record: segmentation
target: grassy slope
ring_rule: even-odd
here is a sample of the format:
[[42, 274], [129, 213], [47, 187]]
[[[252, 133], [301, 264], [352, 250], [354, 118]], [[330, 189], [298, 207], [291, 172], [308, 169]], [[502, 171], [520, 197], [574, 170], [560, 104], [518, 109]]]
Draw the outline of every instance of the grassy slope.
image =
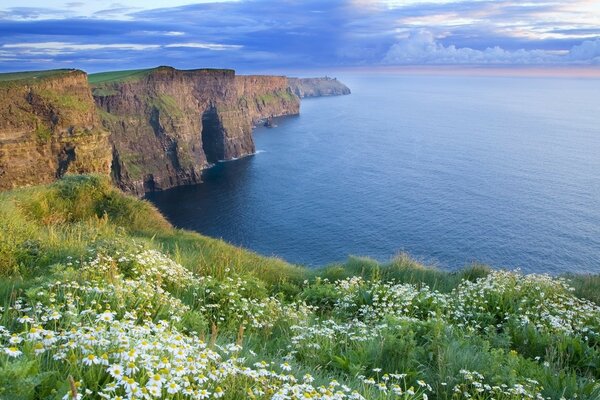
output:
[[[480, 394], [460, 370], [477, 370], [486, 376], [485, 383], [513, 385], [535, 378], [548, 398], [600, 398], [600, 388], [594, 379], [600, 379], [599, 318], [594, 305], [576, 300], [555, 281], [495, 275], [486, 266], [473, 266], [452, 274], [423, 266], [402, 255], [385, 266], [368, 259], [357, 258], [316, 271], [310, 271], [273, 258], [267, 258], [201, 235], [173, 228], [149, 203], [127, 196], [111, 187], [107, 179], [95, 176], [71, 176], [48, 186], [23, 189], [0, 195], [0, 308], [10, 310], [18, 296], [40, 297], [44, 283], [82, 276], [64, 265], [70, 260], [83, 260], [91, 248], [129, 249], [134, 242], [146, 249], [157, 249], [198, 276], [209, 277], [216, 282], [199, 291], [211, 294], [203, 301], [221, 304], [222, 309], [205, 308], [196, 294], [176, 287], [167, 290], [189, 308], [175, 326], [183, 332], [196, 331], [227, 343], [241, 336], [246, 358], [273, 360], [278, 366], [292, 345], [296, 354], [290, 359], [296, 376], [313, 370], [318, 383], [335, 378], [371, 398], [387, 398], [387, 393], [366, 389], [357, 375], [380, 378], [382, 373], [407, 372], [408, 386], [419, 388], [417, 379], [424, 379], [432, 388], [428, 398], [450, 399], [457, 398], [450, 389], [457, 385], [477, 399], [493, 398], [487, 393]], [[64, 364], [41, 358], [12, 359], [0, 353], [0, 398], [62, 398], [69, 374], [93, 389], [107, 380], [107, 374], [85, 372], [80, 363]], [[589, 336], [577, 334], [546, 326], [546, 320], [540, 320], [538, 328], [515, 323], [523, 313], [535, 320], [546, 300], [567, 303], [567, 311], [590, 326]], [[246, 326], [246, 332], [237, 330], [242, 324], [236, 304], [254, 304], [252, 299], [283, 308], [267, 318], [272, 322], [261, 327]], [[600, 280], [599, 276], [571, 276], [576, 296], [599, 302]], [[247, 397], [234, 390], [249, 383], [237, 380], [226, 387], [227, 399]], [[302, 301], [315, 308], [303, 317], [307, 326], [298, 333], [294, 327], [303, 311]], [[0, 313], [0, 326], [17, 329], [19, 325], [9, 312]], [[464, 324], [456, 322], [456, 309], [467, 314]], [[160, 301], [152, 318], [157, 321], [163, 313]], [[500, 400], [525, 398], [516, 395], [496, 395]], [[374, 316], [363, 316], [357, 311], [366, 306]], [[303, 345], [303, 340], [320, 345], [319, 350]], [[107, 299], [114, 311], [124, 307]], [[416, 394], [400, 398], [420, 399], [420, 391]], [[239, 287], [230, 283], [237, 279], [244, 282]], [[397, 304], [408, 299], [397, 313]], [[238, 299], [245, 292], [250, 297]], [[0, 328], [0, 351], [3, 342]]]
[[42, 79], [50, 77], [54, 77], [68, 74], [75, 70], [65, 69], [58, 69], [56, 70], [32, 71], [23, 72], [5, 73], [0, 73], [0, 82], [9, 82], [19, 80], [31, 80]]
[[151, 204], [120, 192], [112, 187], [107, 179], [97, 176], [71, 176], [52, 185], [16, 190], [9, 193], [0, 193], [0, 276], [17, 276], [28, 279], [45, 270], [48, 266], [61, 261], [67, 256], [77, 257], [83, 255], [92, 242], [115, 239], [136, 240], [173, 255], [180, 262], [192, 271], [200, 273], [223, 274], [214, 266], [227, 267], [240, 272], [251, 271], [271, 282], [288, 279], [301, 279], [304, 271], [278, 259], [263, 257], [249, 251], [229, 245], [222, 241], [210, 238], [191, 232], [173, 228]]

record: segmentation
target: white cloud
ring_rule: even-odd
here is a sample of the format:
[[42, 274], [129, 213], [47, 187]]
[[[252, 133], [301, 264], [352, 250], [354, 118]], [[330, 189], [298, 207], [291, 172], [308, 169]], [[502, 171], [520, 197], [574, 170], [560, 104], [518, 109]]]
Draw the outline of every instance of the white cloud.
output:
[[71, 54], [84, 51], [104, 50], [125, 51], [138, 51], [155, 50], [165, 48], [193, 48], [204, 49], [213, 51], [236, 50], [244, 47], [239, 45], [229, 45], [213, 43], [174, 43], [165, 45], [151, 44], [133, 44], [129, 43], [105, 44], [80, 44], [64, 42], [35, 42], [31, 43], [21, 43], [3, 44], [0, 48], [13, 51], [11, 55], [21, 54], [34, 55], [52, 55]]
[[593, 64], [600, 64], [600, 38], [592, 41], [586, 41], [579, 45], [574, 46], [570, 51], [568, 55], [569, 59], [570, 59], [576, 62], [589, 62]]
[[193, 42], [189, 43], [177, 43], [165, 45], [164, 47], [169, 48], [197, 48], [211, 50], [216, 51], [231, 50], [235, 50], [240, 49], [244, 46], [238, 45], [231, 45], [212, 43], [206, 43]]
[[129, 14], [135, 11], [177, 7], [201, 3], [226, 2], [234, 2], [239, 0], [130, 0], [119, 2], [92, 1], [70, 2], [63, 0], [26, 0], [27, 7], [33, 11], [26, 16], [18, 15], [11, 15], [15, 9], [24, 9], [23, 0], [3, 0], [0, 4], [0, 12], [5, 11], [9, 13], [9, 19], [16, 20], [41, 20], [55, 18], [80, 17], [93, 18], [102, 17], [104, 18], [109, 17], [116, 20], [131, 20], [133, 19]]
[[35, 43], [20, 43], [6, 44], [2, 45], [2, 48], [7, 49], [14, 49], [32, 54], [50, 54], [54, 55], [61, 54], [67, 54], [80, 51], [101, 50], [114, 50], [139, 51], [160, 48], [160, 45], [146, 44], [78, 44], [63, 42], [37, 42]]
[[429, 31], [422, 30], [413, 32], [406, 38], [391, 46], [381, 62], [385, 64], [406, 65], [438, 64], [449, 65], [469, 64], [474, 65], [507, 65], [511, 64], [522, 65], [563, 64], [593, 64], [600, 63], [600, 39], [593, 41], [586, 41], [561, 54], [554, 51], [548, 51], [536, 49], [530, 50], [521, 49], [517, 50], [506, 50], [500, 47], [491, 47], [481, 50], [464, 47], [457, 47], [453, 45], [446, 46], [441, 43]]

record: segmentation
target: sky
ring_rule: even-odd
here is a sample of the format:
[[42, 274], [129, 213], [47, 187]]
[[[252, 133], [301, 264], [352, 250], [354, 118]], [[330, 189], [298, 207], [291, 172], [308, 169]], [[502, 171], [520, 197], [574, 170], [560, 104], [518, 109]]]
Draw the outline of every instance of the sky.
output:
[[235, 0], [137, 0], [125, 1], [3, 0], [0, 4], [0, 72], [60, 68], [79, 68], [91, 72], [170, 65], [180, 68], [233, 68], [242, 72], [315, 69], [474, 66], [493, 68], [544, 68], [573, 67], [600, 70], [600, 0], [428, 0]]

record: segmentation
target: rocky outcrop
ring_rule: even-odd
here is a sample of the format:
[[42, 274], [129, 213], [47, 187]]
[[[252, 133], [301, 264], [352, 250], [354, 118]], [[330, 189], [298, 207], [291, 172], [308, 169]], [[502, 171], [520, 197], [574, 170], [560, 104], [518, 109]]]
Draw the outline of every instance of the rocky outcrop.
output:
[[312, 97], [346, 95], [351, 94], [350, 89], [345, 85], [335, 78], [325, 77], [320, 78], [288, 78], [289, 85], [293, 93], [301, 98]]
[[0, 190], [51, 182], [67, 173], [98, 173], [109, 174], [112, 157], [111, 147], [108, 140], [109, 134], [102, 126], [88, 85], [86, 73], [76, 70], [59, 70], [39, 73], [0, 74]]
[[217, 161], [237, 158], [254, 153], [255, 149], [252, 133], [252, 125], [262, 119], [274, 116], [297, 114], [299, 110], [299, 98], [291, 92], [286, 77], [260, 76], [236, 76], [234, 70], [193, 70], [183, 71], [168, 67], [160, 67], [128, 78], [105, 81], [93, 85], [93, 94], [105, 128], [110, 131], [113, 150], [113, 178], [122, 189], [140, 194], [151, 191], [200, 182], [202, 170]]

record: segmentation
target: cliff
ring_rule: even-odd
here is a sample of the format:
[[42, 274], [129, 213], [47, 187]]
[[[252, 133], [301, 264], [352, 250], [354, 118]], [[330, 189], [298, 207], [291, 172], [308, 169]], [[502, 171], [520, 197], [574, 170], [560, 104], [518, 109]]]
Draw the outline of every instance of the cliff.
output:
[[324, 77], [320, 78], [288, 78], [290, 88], [294, 94], [301, 98], [312, 97], [329, 96], [346, 95], [351, 94], [350, 89], [345, 85], [335, 78]]
[[113, 148], [113, 179], [122, 189], [140, 194], [151, 191], [200, 182], [202, 170], [217, 161], [237, 158], [254, 153], [255, 149], [252, 133], [252, 125], [261, 119], [273, 116], [297, 114], [299, 110], [299, 99], [290, 91], [286, 77], [258, 76], [236, 76], [234, 70], [213, 70], [207, 69], [183, 71], [168, 67], [160, 67], [156, 69], [94, 75], [89, 78], [104, 127], [111, 132], [110, 140]]
[[0, 74], [0, 190], [51, 182], [67, 173], [109, 173], [111, 164], [111, 148], [108, 141], [108, 132], [103, 128], [96, 112], [95, 105], [88, 86], [86, 73], [76, 70], [58, 70], [36, 73]]
[[141, 195], [147, 192], [200, 182], [202, 170], [219, 161], [237, 158], [254, 153], [255, 147], [252, 135], [252, 125], [270, 117], [299, 114], [300, 97], [348, 94], [350, 90], [334, 78], [297, 79], [280, 76], [237, 76], [233, 70], [200, 69], [182, 71], [167, 66], [151, 69], [101, 73], [88, 76], [83, 71], [69, 70], [0, 74], [0, 190], [51, 182], [67, 173], [92, 173], [111, 174], [114, 182], [123, 190]]

